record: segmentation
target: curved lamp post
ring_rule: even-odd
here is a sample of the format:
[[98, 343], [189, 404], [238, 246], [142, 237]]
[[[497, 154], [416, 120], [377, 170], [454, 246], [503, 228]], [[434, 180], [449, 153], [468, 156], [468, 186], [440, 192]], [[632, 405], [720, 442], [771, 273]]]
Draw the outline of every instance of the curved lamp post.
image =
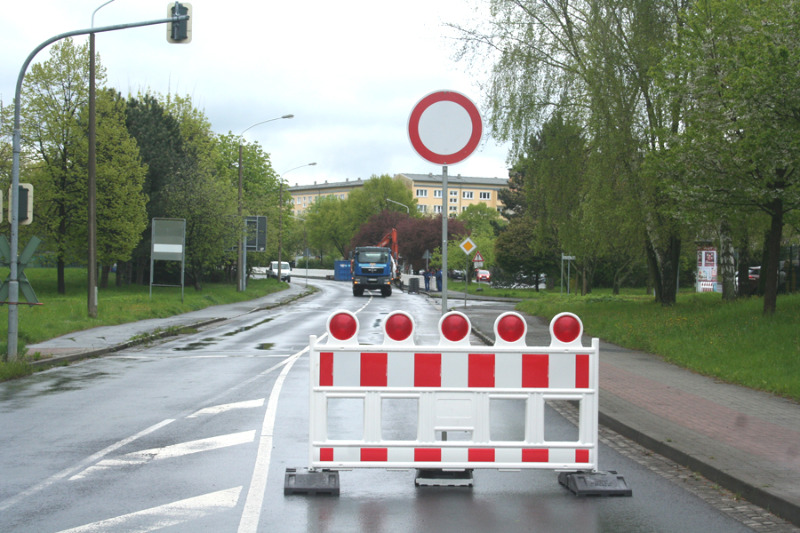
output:
[[410, 215], [410, 210], [409, 206], [393, 200], [389, 198], [385, 198], [386, 201], [399, 205], [406, 208], [408, 214]]
[[[240, 138], [238, 150], [238, 214], [240, 221], [243, 214], [243, 182], [242, 167], [243, 169], [242, 156], [243, 146], [241, 138], [245, 132], [254, 127], [270, 122], [283, 119], [290, 119], [294, 117], [293, 113], [255, 123], [243, 130], [239, 135]], [[245, 270], [246, 260], [245, 239], [246, 225], [238, 242], [237, 266], [238, 280], [238, 291], [244, 291], [246, 288], [246, 274]]]
[[279, 223], [278, 246], [278, 269], [277, 278], [280, 282], [281, 276], [282, 248], [282, 206], [283, 176], [291, 171], [308, 166], [316, 166], [316, 162], [309, 163], [292, 168], [282, 173], [280, 178], [279, 199], [279, 203], [278, 207], [279, 211]]

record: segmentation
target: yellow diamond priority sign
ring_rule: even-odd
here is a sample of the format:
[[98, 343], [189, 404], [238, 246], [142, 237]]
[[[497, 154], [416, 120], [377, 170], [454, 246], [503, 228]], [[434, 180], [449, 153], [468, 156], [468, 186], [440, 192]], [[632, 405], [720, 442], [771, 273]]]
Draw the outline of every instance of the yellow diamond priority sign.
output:
[[465, 254], [469, 255], [476, 247], [474, 243], [470, 238], [466, 238], [460, 245], [460, 248], [463, 250]]

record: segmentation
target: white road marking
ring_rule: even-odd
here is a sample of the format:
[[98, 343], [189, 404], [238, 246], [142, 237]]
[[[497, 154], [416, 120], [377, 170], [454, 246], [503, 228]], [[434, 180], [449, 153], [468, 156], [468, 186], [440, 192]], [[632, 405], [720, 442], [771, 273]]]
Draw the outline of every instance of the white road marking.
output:
[[105, 459], [70, 478], [71, 481], [85, 478], [94, 473], [114, 468], [143, 464], [153, 461], [185, 456], [251, 442], [255, 439], [255, 430], [242, 432], [186, 442], [163, 447], [132, 452], [115, 459]]
[[88, 533], [112, 531], [125, 531], [129, 533], [143, 533], [157, 530], [202, 518], [211, 514], [231, 509], [237, 505], [242, 486], [194, 497], [109, 519], [61, 531], [60, 533]]
[[69, 476], [74, 472], [82, 470], [87, 466], [101, 459], [105, 456], [114, 451], [142, 437], [158, 430], [174, 421], [176, 419], [167, 419], [125, 439], [121, 440], [98, 452], [92, 455], [75, 465], [65, 469], [42, 482], [0, 503], [0, 511], [3, 511], [14, 505], [21, 500], [25, 499], [46, 488], [58, 481]]
[[278, 401], [284, 380], [296, 360], [310, 349], [307, 345], [304, 349], [285, 361], [284, 369], [276, 379], [269, 397], [259, 442], [258, 452], [239, 527], [239, 533], [256, 532], [258, 528], [268, 476], [272, 446], [274, 426], [276, 418]]
[[190, 415], [186, 418], [194, 418], [203, 415], [214, 415], [236, 409], [244, 409], [260, 407], [264, 406], [265, 398], [260, 399], [226, 404], [209, 407], [201, 409]]
[[[252, 479], [247, 494], [238, 533], [249, 533], [257, 531], [267, 485], [275, 423], [277, 414], [278, 401], [284, 380], [293, 365], [300, 356], [309, 351], [310, 346], [306, 346], [303, 350], [293, 355], [288, 359], [284, 361], [286, 365], [276, 380], [270, 393], [262, 429], [258, 453]], [[372, 300], [372, 295], [366, 303], [354, 313], [357, 314], [367, 307]], [[327, 332], [318, 338], [318, 342], [322, 341], [328, 334]]]

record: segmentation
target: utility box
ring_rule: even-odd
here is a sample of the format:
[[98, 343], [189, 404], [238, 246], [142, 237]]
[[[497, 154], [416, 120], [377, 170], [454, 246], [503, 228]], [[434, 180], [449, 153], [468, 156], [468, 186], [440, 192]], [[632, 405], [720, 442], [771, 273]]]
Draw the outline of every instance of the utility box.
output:
[[334, 265], [335, 266], [334, 275], [334, 281], [351, 281], [350, 262], [348, 261], [336, 261]]

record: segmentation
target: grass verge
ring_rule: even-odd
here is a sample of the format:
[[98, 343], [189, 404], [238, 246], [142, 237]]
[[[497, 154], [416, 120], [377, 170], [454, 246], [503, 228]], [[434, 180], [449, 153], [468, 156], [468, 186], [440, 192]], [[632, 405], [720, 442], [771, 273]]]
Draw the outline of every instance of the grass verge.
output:
[[722, 301], [720, 295], [711, 293], [681, 293], [675, 306], [662, 307], [640, 291], [619, 296], [599, 291], [587, 297], [541, 293], [518, 304], [517, 309], [528, 314], [550, 318], [563, 311], [573, 312], [580, 317], [588, 334], [621, 346], [658, 355], [670, 362], [708, 376], [800, 401], [800, 294], [780, 295], [776, 313], [772, 316], [762, 315], [763, 302], [762, 298], [748, 298], [730, 302]]

